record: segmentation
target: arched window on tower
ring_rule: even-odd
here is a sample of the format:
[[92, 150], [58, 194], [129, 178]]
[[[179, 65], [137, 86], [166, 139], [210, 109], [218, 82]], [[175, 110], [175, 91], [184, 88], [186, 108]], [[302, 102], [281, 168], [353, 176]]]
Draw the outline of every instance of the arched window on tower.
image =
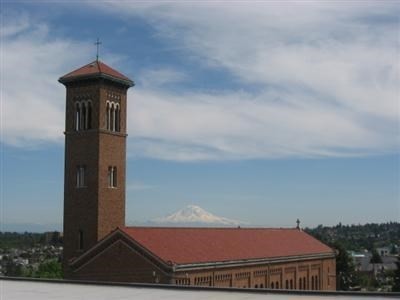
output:
[[121, 124], [120, 126], [121, 118], [121, 111], [120, 104], [112, 101], [107, 101], [106, 106], [106, 129], [113, 132], [120, 132]]
[[302, 278], [299, 278], [299, 289], [302, 289], [303, 288], [302, 283]]
[[314, 276], [312, 276], [311, 279], [311, 290], [314, 290]]
[[92, 128], [92, 103], [89, 99], [88, 101], [77, 101], [75, 104], [75, 119], [74, 128], [76, 131], [87, 130]]
[[271, 282], [271, 289], [274, 289], [274, 282]]
[[110, 115], [110, 129], [111, 131], [115, 131], [115, 107], [114, 103], [111, 104]]
[[106, 106], [106, 129], [109, 130], [110, 130], [111, 127], [110, 126], [111, 110], [110, 106], [110, 102], [107, 101]]

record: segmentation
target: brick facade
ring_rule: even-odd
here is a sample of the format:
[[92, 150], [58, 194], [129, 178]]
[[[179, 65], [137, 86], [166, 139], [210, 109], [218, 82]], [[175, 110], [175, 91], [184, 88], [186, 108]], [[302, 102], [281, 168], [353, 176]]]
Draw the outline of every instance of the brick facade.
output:
[[74, 270], [71, 277], [76, 279], [123, 282], [158, 283], [184, 285], [226, 287], [287, 289], [300, 290], [336, 290], [336, 273], [334, 256], [294, 257], [289, 257], [277, 260], [272, 259], [268, 262], [252, 263], [238, 262], [231, 266], [214, 264], [208, 266], [194, 265], [190, 267], [164, 264], [156, 259], [138, 244], [117, 233], [103, 241], [103, 244], [96, 247], [87, 256], [80, 259], [72, 265]]
[[[79, 256], [116, 228], [124, 226], [125, 220], [126, 127], [126, 113], [127, 99], [126, 94], [130, 84], [123, 84], [98, 76], [86, 78], [82, 76], [76, 79], [63, 77], [58, 80], [66, 86], [65, 152], [64, 203], [64, 244], [63, 263], [65, 276], [69, 278], [69, 261]], [[111, 102], [119, 105], [118, 131], [111, 131], [107, 126], [107, 103]], [[77, 128], [77, 104], [90, 102], [90, 118], [86, 122], [88, 127], [81, 129]], [[84, 175], [85, 187], [77, 187], [77, 169], [80, 165], [85, 168]], [[116, 187], [110, 187], [108, 182], [109, 170], [110, 165], [116, 168]]]

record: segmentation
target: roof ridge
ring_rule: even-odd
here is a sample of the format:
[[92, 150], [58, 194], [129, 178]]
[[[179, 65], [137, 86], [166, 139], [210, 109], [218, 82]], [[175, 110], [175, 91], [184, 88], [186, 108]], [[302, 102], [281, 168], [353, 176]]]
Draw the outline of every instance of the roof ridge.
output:
[[95, 60], [85, 65], [70, 72], [59, 78], [59, 82], [64, 84], [75, 80], [97, 78], [104, 78], [121, 83], [129, 87], [134, 85], [134, 82], [125, 75], [115, 69], [111, 67], [99, 60]]
[[281, 227], [241, 227], [243, 226], [237, 227], [195, 227], [185, 226], [181, 227], [177, 226], [124, 226], [126, 227], [121, 227], [121, 229], [137, 228], [142, 229], [195, 229], [214, 230], [218, 229], [229, 230], [236, 230], [234, 229], [246, 230], [294, 230], [298, 231], [298, 229], [294, 227], [287, 228]]

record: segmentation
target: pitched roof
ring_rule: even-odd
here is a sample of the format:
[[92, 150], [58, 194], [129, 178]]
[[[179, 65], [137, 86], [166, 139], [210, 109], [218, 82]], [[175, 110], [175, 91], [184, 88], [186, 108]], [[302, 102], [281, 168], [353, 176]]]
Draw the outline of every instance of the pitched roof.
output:
[[165, 262], [170, 262], [176, 264], [190, 264], [199, 263], [222, 262], [244, 260], [277, 258], [281, 257], [311, 255], [322, 254], [334, 254], [333, 250], [308, 234], [298, 229], [241, 228], [189, 228], [147, 227], [126, 227], [121, 229], [126, 234], [142, 246]]
[[133, 83], [134, 84], [132, 80], [127, 77], [104, 63], [100, 61], [96, 60], [73, 71], [64, 75], [64, 76], [60, 77], [59, 82], [64, 83], [80, 79], [99, 77], [104, 77], [109, 79], [118, 81], [132, 87]]

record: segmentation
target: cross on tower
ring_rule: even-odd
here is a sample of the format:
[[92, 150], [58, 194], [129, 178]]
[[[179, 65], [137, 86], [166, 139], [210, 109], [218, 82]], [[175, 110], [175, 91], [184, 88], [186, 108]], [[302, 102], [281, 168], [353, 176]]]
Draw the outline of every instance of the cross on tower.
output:
[[98, 62], [99, 54], [99, 45], [103, 44], [102, 43], [102, 41], [101, 43], [98, 37], [97, 40], [94, 44], [97, 46], [96, 59]]

